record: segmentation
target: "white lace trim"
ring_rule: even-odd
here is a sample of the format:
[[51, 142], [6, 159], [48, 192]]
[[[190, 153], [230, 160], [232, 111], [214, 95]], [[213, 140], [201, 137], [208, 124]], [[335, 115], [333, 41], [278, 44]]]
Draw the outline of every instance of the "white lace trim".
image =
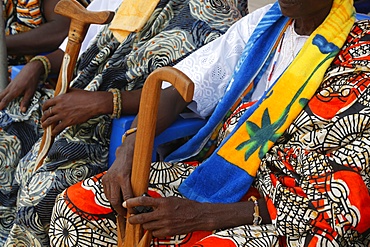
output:
[[[259, 21], [272, 5], [268, 5], [246, 16], [229, 28], [229, 30], [221, 37], [209, 43], [198, 50], [176, 65], [175, 67], [185, 73], [195, 84], [195, 90], [192, 104], [188, 107], [202, 117], [206, 117], [210, 115], [220, 99], [224, 94], [227, 85], [231, 77], [235, 67], [249, 38]], [[168, 87], [169, 83], [164, 82], [162, 88]]]

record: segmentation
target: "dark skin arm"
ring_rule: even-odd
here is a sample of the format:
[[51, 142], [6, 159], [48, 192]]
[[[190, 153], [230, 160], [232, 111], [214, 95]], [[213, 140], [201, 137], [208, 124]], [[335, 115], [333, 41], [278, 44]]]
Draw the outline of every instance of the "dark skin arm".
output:
[[48, 0], [43, 2], [43, 7], [44, 15], [46, 19], [46, 23], [44, 23], [38, 27], [31, 30], [27, 32], [21, 33], [14, 35], [10, 35], [6, 36], [6, 41], [7, 51], [9, 55], [34, 55], [46, 52], [50, 52], [57, 49], [66, 37], [68, 33], [70, 20], [66, 17], [59, 15], [54, 12], [55, 5], [60, 1], [58, 0]]
[[[43, 106], [42, 109], [44, 113], [41, 119], [43, 128], [45, 128], [50, 125], [54, 124], [55, 126], [52, 131], [52, 135], [56, 135], [66, 128], [66, 127], [84, 123], [91, 118], [101, 115], [112, 114], [113, 110], [113, 96], [111, 92], [99, 91], [88, 91], [74, 88], [70, 88], [68, 93], [60, 95], [46, 101]], [[121, 91], [122, 103], [122, 110], [121, 114], [135, 114], [138, 112], [139, 102], [141, 94], [141, 90], [136, 90], [132, 91]]]
[[[197, 230], [212, 230], [233, 227], [246, 224], [253, 224], [254, 203], [250, 201], [230, 204], [219, 204], [201, 203], [191, 200], [174, 197], [162, 198], [140, 197], [133, 198], [132, 188], [130, 183], [134, 146], [136, 134], [135, 133], [128, 136], [123, 144], [116, 150], [116, 159], [112, 166], [107, 172], [102, 179], [105, 194], [117, 213], [121, 215], [126, 215], [126, 210], [122, 205], [123, 200], [130, 213], [135, 212], [131, 209], [136, 206], [149, 206], [153, 208], [153, 212], [136, 215], [132, 215], [129, 219], [130, 223], [135, 224], [142, 224], [144, 229], [151, 230], [154, 236], [161, 237], [187, 233]], [[157, 135], [170, 125], [187, 105], [175, 89], [171, 88], [162, 91], [159, 107], [156, 134]], [[259, 199], [259, 204], [260, 214], [263, 218], [263, 223], [268, 223], [271, 221], [266, 207], [266, 203], [264, 199]], [[136, 126], [136, 122], [134, 122], [132, 127]]]
[[[56, 135], [69, 126], [80, 124], [93, 117], [104, 114], [111, 114], [113, 110], [113, 93], [100, 91], [96, 92], [91, 92], [83, 90], [71, 88], [67, 94], [57, 96], [45, 102], [43, 106], [44, 115], [41, 120], [44, 128], [55, 123], [56, 126], [51, 134]], [[43, 65], [41, 61], [33, 61], [26, 64], [16, 77], [0, 94], [0, 110], [5, 108], [11, 101], [20, 96], [24, 96], [21, 102], [21, 108], [24, 113], [29, 106], [31, 100], [39, 83], [40, 79], [45, 73]], [[137, 114], [141, 90], [137, 90], [130, 92], [121, 92], [122, 102], [122, 114]], [[49, 59], [51, 66], [51, 73], [57, 74], [60, 70], [64, 53], [62, 50], [59, 49], [45, 56]], [[52, 112], [48, 109], [52, 106]]]
[[[105, 194], [115, 210], [121, 215], [125, 215], [126, 211], [122, 206], [123, 201], [133, 197], [132, 189], [130, 183], [132, 159], [133, 157], [133, 149], [136, 135], [135, 133], [128, 136], [125, 141], [116, 151], [116, 159], [102, 179]], [[156, 127], [156, 136], [164, 130], [174, 122], [179, 114], [184, 110], [188, 103], [184, 101], [180, 94], [172, 87], [162, 90], [159, 106], [158, 117]], [[136, 126], [136, 119], [133, 124], [133, 127]]]
[[[22, 112], [26, 112], [29, 106], [31, 100], [34, 95], [41, 77], [45, 74], [44, 67], [41, 61], [33, 61], [26, 64], [23, 68], [14, 79], [8, 85], [0, 94], [0, 110], [4, 109], [11, 101], [18, 97], [23, 96], [21, 103], [21, 108]], [[47, 57], [51, 64], [51, 69], [52, 73], [58, 73], [60, 68], [63, 55], [63, 51], [59, 49], [47, 55]]]
[[[127, 200], [124, 205], [132, 212], [132, 208], [138, 206], [149, 206], [153, 208], [153, 212], [138, 214], [139, 215], [131, 214], [128, 220], [132, 224], [142, 224], [144, 229], [152, 231], [152, 235], [156, 237], [163, 237], [189, 233], [195, 231], [211, 231], [219, 229], [225, 229], [243, 225], [253, 225], [254, 202], [250, 201], [227, 204], [221, 204], [201, 203], [186, 199], [175, 197], [162, 198], [140, 197], [135, 197]], [[261, 224], [266, 224], [271, 222], [264, 199], [258, 199], [260, 214], [263, 220]]]
[[[111, 114], [113, 110], [113, 93], [100, 91], [94, 92], [71, 88], [68, 93], [57, 96], [45, 102], [42, 109], [44, 113], [41, 120], [44, 129], [50, 125], [56, 125], [51, 134], [56, 135], [69, 126], [84, 123], [89, 119], [96, 116], [106, 114]], [[9, 84], [5, 90], [0, 93], [0, 109], [4, 109], [9, 102], [20, 96], [24, 96], [21, 102], [21, 108], [24, 113], [29, 106], [31, 100], [39, 83], [40, 79], [45, 73], [43, 65], [41, 61], [33, 61], [26, 64], [14, 80]], [[125, 91], [121, 92], [122, 102], [122, 114], [136, 114], [138, 111], [141, 89], [129, 92]], [[45, 56], [49, 59], [51, 66], [51, 73], [57, 73], [60, 69], [64, 53], [62, 50], [59, 49]]]

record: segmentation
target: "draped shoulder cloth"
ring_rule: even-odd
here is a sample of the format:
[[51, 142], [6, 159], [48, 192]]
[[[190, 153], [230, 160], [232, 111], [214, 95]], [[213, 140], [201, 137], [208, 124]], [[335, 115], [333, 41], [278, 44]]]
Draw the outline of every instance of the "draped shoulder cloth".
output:
[[116, 12], [115, 16], [111, 23], [110, 28], [117, 40], [121, 42], [132, 32], [136, 32], [140, 31], [152, 14], [160, 0], [125, 0], [120, 6]]
[[[355, 20], [355, 12], [352, 0], [334, 0], [333, 7], [325, 21], [314, 31], [292, 63], [280, 77], [251, 108], [246, 111], [233, 131], [207, 160], [202, 163], [180, 186], [180, 192], [187, 198], [203, 202], [225, 203], [239, 201], [249, 188], [253, 181], [259, 167], [261, 160], [269, 149], [298, 115], [320, 85], [323, 79], [325, 72], [344, 43]], [[282, 15], [277, 1], [263, 18], [249, 40], [245, 48], [232, 77], [228, 89], [204, 128], [186, 144], [169, 156], [167, 160], [175, 161], [191, 157], [199, 151], [204, 143], [229, 111], [238, 104], [237, 100], [243, 96], [248, 99], [252, 93], [259, 78], [268, 65], [278, 42], [290, 20]]]

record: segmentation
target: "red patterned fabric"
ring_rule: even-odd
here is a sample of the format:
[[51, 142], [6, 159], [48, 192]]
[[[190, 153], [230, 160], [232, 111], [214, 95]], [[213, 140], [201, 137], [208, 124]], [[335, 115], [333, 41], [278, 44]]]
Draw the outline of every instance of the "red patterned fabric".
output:
[[[369, 175], [370, 163], [370, 90], [368, 86], [370, 82], [370, 22], [364, 21], [356, 24], [350, 34], [346, 43], [332, 65], [327, 71], [325, 79], [317, 93], [280, 139], [266, 155], [262, 162], [254, 184], [258, 190], [249, 192], [264, 195], [273, 224], [256, 226], [247, 225], [217, 231], [213, 233], [197, 232], [182, 236], [175, 236], [164, 239], [153, 239], [152, 246], [172, 246], [222, 247], [241, 246], [307, 246], [311, 247], [334, 246], [370, 246], [370, 179]], [[72, 239], [78, 244], [85, 238], [95, 243], [96, 239], [104, 242], [105, 246], [113, 246], [116, 240], [115, 218], [100, 186], [100, 175], [69, 188], [57, 200], [53, 215], [50, 234], [53, 245], [58, 245]], [[152, 196], [182, 196], [177, 190], [178, 185], [197, 167], [183, 163], [159, 163], [152, 163], [150, 190]], [[249, 105], [241, 105], [221, 129], [219, 135], [224, 136], [229, 126], [238, 121], [241, 114]], [[79, 229], [78, 225], [91, 226]], [[66, 234], [75, 231], [79, 234]]]

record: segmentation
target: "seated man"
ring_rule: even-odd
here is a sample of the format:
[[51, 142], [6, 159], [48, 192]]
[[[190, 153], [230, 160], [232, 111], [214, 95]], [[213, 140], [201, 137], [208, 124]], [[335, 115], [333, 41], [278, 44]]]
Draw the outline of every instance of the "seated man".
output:
[[[107, 169], [107, 165], [111, 119], [127, 113], [131, 114], [137, 112], [140, 90], [129, 91], [135, 89], [140, 89], [149, 73], [157, 68], [167, 65], [173, 65], [205, 44], [219, 37], [237, 20], [247, 13], [247, 0], [226, 0], [220, 5], [216, 2], [192, 0], [188, 1], [160, 0], [155, 6], [142, 28], [136, 32], [132, 32], [120, 42], [115, 36], [119, 30], [110, 31], [110, 25], [104, 26], [89, 47], [80, 57], [72, 83], [72, 89], [67, 93], [53, 98], [54, 91], [44, 87], [39, 82], [45, 73], [44, 64], [49, 69], [48, 60], [52, 72], [58, 72], [64, 54], [60, 49], [38, 60], [27, 63], [18, 75], [0, 95], [1, 119], [0, 117], [1, 167], [3, 177], [0, 181], [0, 208], [2, 215], [0, 219], [1, 246], [49, 246], [48, 231], [51, 212], [56, 196], [66, 188], [73, 184]], [[36, 158], [38, 154], [43, 128], [54, 124], [55, 142], [51, 147], [40, 169], [34, 172]], [[140, 2], [149, 3], [149, 0], [124, 0], [123, 4], [131, 7]]]
[[[132, 164], [132, 151], [136, 136], [135, 132], [128, 135], [116, 154], [117, 159], [108, 171], [70, 187], [59, 196], [53, 211], [50, 230], [51, 246], [61, 246], [71, 243], [81, 246], [115, 246], [117, 239], [116, 216], [129, 214], [127, 220], [132, 224], [140, 224], [153, 235], [152, 246], [365, 246], [370, 245], [370, 183], [369, 176], [370, 100], [370, 60], [367, 51], [370, 41], [370, 21], [355, 22], [355, 12], [352, 0], [301, 0], [293, 1], [279, 0], [274, 4], [255, 11], [234, 24], [225, 35], [200, 49], [175, 66], [186, 73], [195, 83], [194, 108], [201, 116], [212, 113], [206, 126], [182, 147], [167, 157], [169, 162], [158, 162], [151, 165], [148, 194], [152, 196], [133, 197], [130, 180]], [[158, 129], [187, 105], [171, 87], [162, 91], [159, 113]], [[151, 212], [139, 214], [133, 209], [138, 206], [151, 207]]]

